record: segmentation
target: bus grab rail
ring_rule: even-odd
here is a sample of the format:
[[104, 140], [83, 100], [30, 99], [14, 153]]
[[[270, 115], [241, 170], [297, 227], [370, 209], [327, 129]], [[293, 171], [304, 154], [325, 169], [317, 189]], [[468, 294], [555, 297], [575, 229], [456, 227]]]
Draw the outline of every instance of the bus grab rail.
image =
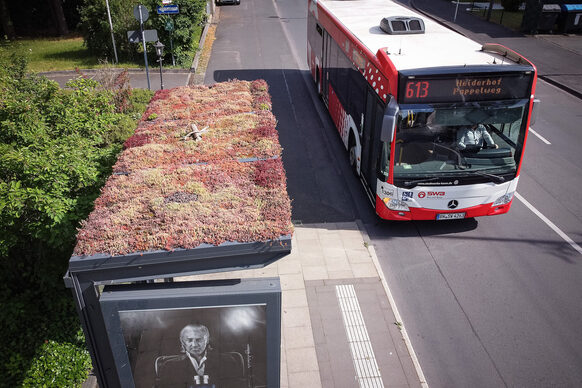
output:
[[494, 43], [483, 44], [481, 51], [485, 52], [489, 52], [501, 55], [501, 56], [505, 57], [518, 64], [523, 64], [534, 65], [530, 61], [523, 56], [512, 50], [502, 45]]

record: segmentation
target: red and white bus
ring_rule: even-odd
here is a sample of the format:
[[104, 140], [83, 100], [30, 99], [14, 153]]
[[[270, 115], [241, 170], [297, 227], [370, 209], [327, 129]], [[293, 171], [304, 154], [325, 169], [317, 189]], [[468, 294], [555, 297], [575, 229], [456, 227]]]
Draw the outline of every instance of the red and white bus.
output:
[[510, 207], [515, 193], [532, 113], [537, 102], [534, 97], [537, 74], [535, 66], [522, 56], [502, 46], [494, 44], [481, 45], [405, 7], [388, 0], [358, 0], [348, 1], [308, 0], [308, 63], [319, 93], [325, 104], [349, 154], [350, 162], [363, 183], [379, 217], [391, 220], [423, 220], [456, 219], [506, 213]]

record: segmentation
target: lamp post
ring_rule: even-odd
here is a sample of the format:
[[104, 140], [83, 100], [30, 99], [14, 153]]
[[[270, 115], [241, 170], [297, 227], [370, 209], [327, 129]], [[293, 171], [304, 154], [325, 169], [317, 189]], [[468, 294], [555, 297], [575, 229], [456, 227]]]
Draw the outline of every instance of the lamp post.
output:
[[163, 53], [164, 45], [159, 41], [157, 41], [154, 45], [157, 54], [159, 59], [158, 58], [160, 69], [160, 77], [161, 89], [164, 89], [163, 79], [162, 72], [162, 67]]

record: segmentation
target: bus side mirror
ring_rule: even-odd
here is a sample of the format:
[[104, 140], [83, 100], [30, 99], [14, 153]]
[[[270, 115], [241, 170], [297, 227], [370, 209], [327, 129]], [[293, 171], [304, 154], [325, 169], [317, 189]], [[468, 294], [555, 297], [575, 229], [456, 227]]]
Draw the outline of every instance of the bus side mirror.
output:
[[536, 121], [541, 101], [538, 99], [534, 99], [533, 104], [530, 120], [530, 127], [534, 125]]
[[396, 121], [394, 116], [384, 116], [383, 122], [382, 125], [381, 138], [380, 140], [384, 142], [391, 142], [394, 136], [395, 125], [395, 121]]
[[385, 110], [383, 119], [382, 124], [382, 128], [380, 138], [381, 141], [386, 142], [390, 142], [393, 140], [399, 109], [399, 108], [394, 98], [392, 98], [388, 104]]

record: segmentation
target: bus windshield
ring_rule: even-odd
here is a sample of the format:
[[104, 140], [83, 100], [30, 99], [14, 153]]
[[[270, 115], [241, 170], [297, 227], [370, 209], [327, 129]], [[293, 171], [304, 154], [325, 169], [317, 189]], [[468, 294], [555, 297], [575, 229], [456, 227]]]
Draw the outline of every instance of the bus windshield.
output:
[[478, 103], [419, 105], [402, 105], [397, 120], [397, 130], [395, 142], [394, 155], [386, 155], [390, 152], [389, 144], [384, 144], [382, 159], [382, 174], [387, 177], [388, 160], [391, 160], [395, 185], [409, 188], [420, 184], [424, 185], [467, 184], [486, 182], [500, 183], [515, 178], [523, 146], [526, 129], [528, 100], [519, 101]]

